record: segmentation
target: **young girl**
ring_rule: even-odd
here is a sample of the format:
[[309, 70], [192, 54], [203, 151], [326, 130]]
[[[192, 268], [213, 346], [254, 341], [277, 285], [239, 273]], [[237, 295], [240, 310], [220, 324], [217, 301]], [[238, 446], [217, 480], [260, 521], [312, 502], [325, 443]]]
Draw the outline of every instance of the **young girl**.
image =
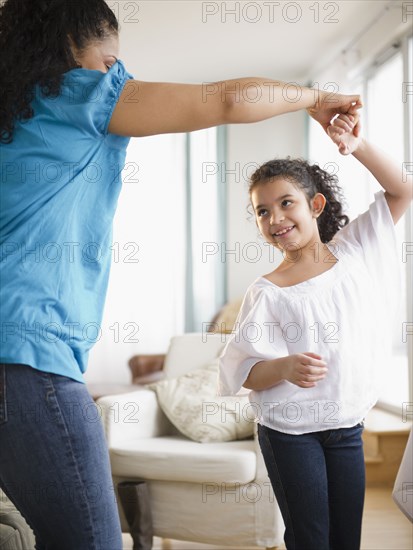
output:
[[[398, 303], [399, 263], [394, 227], [412, 201], [412, 182], [403, 182], [402, 167], [397, 166], [380, 151], [360, 137], [360, 125], [350, 113], [339, 116], [326, 130], [343, 155], [352, 153], [377, 179], [385, 191], [378, 191], [369, 209], [350, 223], [342, 211], [336, 177], [302, 160], [276, 160], [265, 163], [252, 175], [249, 192], [258, 227], [265, 240], [283, 252], [283, 260], [274, 271], [255, 280], [246, 293], [232, 337], [224, 349], [220, 363], [220, 395], [236, 394], [242, 386], [251, 390], [250, 399], [257, 411], [259, 441], [268, 472], [285, 524], [285, 542], [288, 550], [357, 550], [360, 544], [365, 475], [362, 441], [363, 420], [379, 396], [379, 382], [385, 382], [386, 372], [379, 371], [384, 362], [390, 360], [392, 317]], [[390, 362], [387, 376], [392, 376]]]
[[[102, 427], [90, 411], [94, 405], [83, 380], [95, 328], [100, 326], [109, 275], [112, 223], [122, 182], [120, 177], [130, 137], [196, 130], [222, 124], [254, 122], [303, 108], [325, 127], [336, 113], [345, 113], [360, 97], [326, 94], [317, 97], [313, 89], [301, 88], [299, 101], [290, 102], [283, 97], [284, 84], [265, 78], [246, 78], [220, 82], [210, 86], [135, 81], [119, 59], [118, 20], [103, 0], [7, 0], [0, 6], [0, 133], [1, 155], [0, 211], [0, 318], [1, 340], [0, 371], [0, 485], [33, 528], [38, 549], [77, 550], [121, 550], [122, 544], [119, 519], [112, 485], [109, 459]], [[252, 83], [260, 90], [260, 101], [248, 103], [238, 91]]]

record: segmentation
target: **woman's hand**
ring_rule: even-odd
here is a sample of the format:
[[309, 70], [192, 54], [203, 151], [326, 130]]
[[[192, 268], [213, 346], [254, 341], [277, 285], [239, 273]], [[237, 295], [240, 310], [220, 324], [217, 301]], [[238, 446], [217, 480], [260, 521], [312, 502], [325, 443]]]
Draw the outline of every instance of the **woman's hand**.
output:
[[362, 102], [359, 95], [351, 95], [335, 94], [324, 92], [320, 92], [320, 97], [313, 106], [307, 109], [308, 114], [321, 125], [326, 132], [333, 118], [338, 115], [345, 114], [355, 115], [362, 106]]
[[328, 370], [325, 361], [322, 360], [320, 355], [310, 352], [305, 352], [288, 356], [288, 359], [284, 374], [284, 379], [302, 388], [310, 388], [316, 386], [316, 382], [324, 379]]
[[359, 118], [357, 114], [353, 115], [347, 115], [343, 114], [335, 118], [332, 124], [327, 129], [327, 133], [332, 140], [338, 147], [340, 154], [345, 155], [351, 154], [357, 150], [361, 139], [360, 134], [361, 127]]

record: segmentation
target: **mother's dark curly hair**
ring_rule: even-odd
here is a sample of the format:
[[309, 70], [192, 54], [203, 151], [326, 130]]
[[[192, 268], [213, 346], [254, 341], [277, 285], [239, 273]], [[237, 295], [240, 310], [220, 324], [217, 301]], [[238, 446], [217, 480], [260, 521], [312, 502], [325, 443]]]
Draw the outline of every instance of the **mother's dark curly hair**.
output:
[[80, 66], [73, 57], [69, 37], [78, 51], [82, 52], [88, 43], [101, 40], [106, 37], [118, 33], [118, 23], [114, 14], [104, 0], [8, 0], [4, 3], [0, 1], [0, 99], [0, 143], [12, 143], [14, 129], [16, 120], [27, 120], [33, 117], [34, 113], [30, 104], [34, 98], [36, 84], [38, 84], [43, 95], [54, 97], [59, 96], [63, 73]]
[[310, 201], [317, 193], [323, 194], [327, 200], [323, 211], [317, 219], [318, 228], [321, 241], [328, 244], [337, 232], [337, 231], [349, 223], [349, 219], [347, 215], [343, 214], [342, 207], [343, 196], [341, 189], [338, 185], [338, 179], [336, 175], [331, 174], [320, 168], [317, 164], [311, 165], [306, 161], [302, 159], [292, 159], [288, 157], [285, 159], [277, 159], [268, 161], [258, 168], [250, 177], [249, 194], [251, 199], [252, 191], [259, 185], [264, 183], [273, 178], [282, 177], [288, 179], [299, 189], [303, 190], [306, 196], [309, 207]]

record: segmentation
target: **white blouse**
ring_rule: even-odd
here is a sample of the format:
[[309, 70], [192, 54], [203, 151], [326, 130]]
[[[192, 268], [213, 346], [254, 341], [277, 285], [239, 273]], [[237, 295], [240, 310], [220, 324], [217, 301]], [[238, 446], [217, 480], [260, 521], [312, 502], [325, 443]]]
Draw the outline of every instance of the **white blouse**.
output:
[[242, 413], [247, 419], [253, 412], [258, 423], [286, 433], [298, 434], [352, 426], [362, 421], [379, 396], [381, 383], [392, 376], [391, 352], [393, 327], [400, 298], [401, 273], [394, 224], [384, 193], [381, 189], [374, 196], [375, 200], [369, 208], [337, 233], [327, 247], [338, 260], [330, 269], [301, 283], [287, 287], [279, 287], [262, 276], [256, 279], [247, 290], [231, 337], [220, 356], [219, 395], [233, 395], [239, 392], [251, 369], [257, 362], [305, 352], [318, 353], [329, 367], [326, 377], [311, 388], [302, 388], [285, 380], [266, 390], [249, 392], [250, 410]]

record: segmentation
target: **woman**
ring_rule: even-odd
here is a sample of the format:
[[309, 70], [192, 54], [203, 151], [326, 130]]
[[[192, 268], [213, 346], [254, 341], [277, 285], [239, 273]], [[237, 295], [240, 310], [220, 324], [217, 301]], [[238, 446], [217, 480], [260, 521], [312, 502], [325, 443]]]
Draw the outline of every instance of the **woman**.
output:
[[[289, 102], [282, 83], [261, 78], [245, 78], [220, 82], [212, 86], [142, 82], [134, 80], [119, 59], [118, 22], [103, 0], [76, 2], [72, 0], [7, 0], [0, 10], [0, 44], [3, 54], [0, 60], [0, 134], [2, 167], [0, 224], [1, 246], [1, 313], [2, 349], [0, 359], [0, 485], [34, 530], [38, 549], [113, 550], [122, 548], [120, 527], [111, 480], [109, 459], [100, 422], [89, 412], [93, 403], [82, 380], [88, 355], [101, 319], [109, 273], [112, 222], [121, 185], [120, 177], [129, 138], [163, 133], [191, 131], [222, 124], [254, 122], [304, 108], [326, 128], [334, 114], [347, 112], [360, 97], [323, 94], [316, 98], [314, 90], [300, 88], [298, 101]], [[252, 104], [232, 93], [252, 83], [261, 90], [261, 100]]]

